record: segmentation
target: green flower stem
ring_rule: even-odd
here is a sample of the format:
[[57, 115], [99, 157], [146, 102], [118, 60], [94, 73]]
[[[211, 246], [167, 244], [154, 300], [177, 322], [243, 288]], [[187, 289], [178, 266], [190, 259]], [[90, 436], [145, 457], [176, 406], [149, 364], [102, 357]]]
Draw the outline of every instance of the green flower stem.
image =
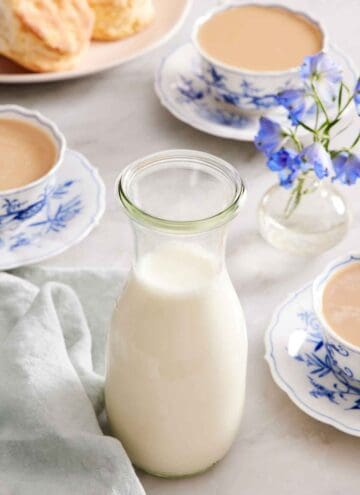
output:
[[351, 151], [360, 141], [360, 130], [357, 136], [350, 147]]
[[[337, 114], [332, 120], [330, 119], [325, 106], [322, 101], [317, 91], [314, 81], [311, 81], [311, 86], [313, 94], [313, 97], [316, 103], [316, 131], [314, 135], [314, 140], [322, 142], [326, 150], [329, 151], [330, 139], [330, 131], [340, 120], [340, 118], [346, 109], [351, 103], [353, 99], [352, 95], [348, 98], [344, 106], [342, 106], [343, 96], [344, 89], [349, 96], [350, 91], [345, 83], [341, 82], [337, 99], [338, 103], [338, 109]], [[325, 121], [318, 129], [319, 109], [321, 109], [325, 117]]]
[[327, 123], [331, 122], [330, 121], [328, 114], [324, 105], [318, 93], [314, 83], [312, 79], [311, 84], [311, 86], [313, 93], [315, 101], [317, 102], [323, 113], [325, 117]]
[[342, 99], [344, 86], [343, 80], [340, 85], [340, 87], [338, 97], [338, 104], [337, 109], [338, 107], [338, 113], [340, 112], [341, 108]]
[[[326, 150], [329, 151], [330, 140], [330, 136], [329, 134], [331, 129], [340, 122], [343, 113], [353, 100], [353, 96], [351, 96], [342, 108], [338, 109], [337, 115], [329, 122], [325, 122], [320, 126], [319, 130], [322, 134], [321, 140]], [[341, 91], [343, 86], [348, 92], [348, 89], [344, 84], [340, 87], [339, 94]], [[340, 94], [339, 95], [338, 101], [341, 101]], [[355, 145], [359, 142], [355, 140]], [[341, 131], [337, 134], [339, 134], [343, 131]]]
[[344, 112], [352, 102], [353, 100], [353, 96], [351, 96], [347, 101], [346, 103], [340, 111], [337, 116], [338, 119]]
[[318, 181], [314, 180], [310, 186], [306, 187], [306, 183], [307, 175], [314, 170], [310, 170], [302, 173], [297, 179], [296, 184], [293, 188], [285, 208], [285, 217], [288, 218], [290, 217], [299, 205], [304, 195], [312, 193], [317, 190], [316, 183]]
[[334, 138], [340, 135], [346, 131], [350, 126], [351, 128], [352, 122], [350, 122], [350, 123], [341, 129], [333, 136]]
[[315, 128], [316, 132], [318, 130], [319, 120], [319, 118], [320, 114], [318, 105], [316, 105], [316, 113]]
[[296, 185], [292, 190], [289, 199], [285, 208], [285, 217], [288, 219], [295, 210], [299, 204], [300, 203], [303, 192], [303, 188], [305, 180], [304, 174], [297, 179]]
[[299, 152], [302, 151], [302, 144], [294, 131], [290, 130], [290, 138], [292, 139], [295, 146]]
[[315, 135], [316, 133], [317, 135], [317, 130], [314, 129], [308, 126], [308, 125], [301, 121], [298, 121], [298, 125], [304, 128], [310, 132]]
[[352, 99], [353, 97], [352, 92], [347, 84], [343, 81], [341, 82], [343, 83], [341, 83], [343, 87], [346, 91], [348, 94], [349, 96], [350, 94]]

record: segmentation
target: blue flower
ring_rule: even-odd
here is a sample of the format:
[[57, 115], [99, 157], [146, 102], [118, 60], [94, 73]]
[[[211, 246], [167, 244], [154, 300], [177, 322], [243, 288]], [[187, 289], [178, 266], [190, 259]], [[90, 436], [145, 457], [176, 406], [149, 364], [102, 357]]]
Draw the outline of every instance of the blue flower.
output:
[[292, 187], [295, 181], [299, 174], [298, 170], [296, 169], [292, 169], [294, 170], [284, 170], [279, 173], [279, 180], [280, 186], [285, 187], [283, 188], [288, 189]]
[[260, 117], [260, 127], [258, 132], [254, 140], [255, 146], [266, 155], [269, 156], [277, 150], [281, 145], [284, 140], [285, 136], [284, 132], [282, 128], [278, 123], [271, 120], [265, 117]]
[[298, 157], [298, 162], [300, 167], [303, 172], [313, 169], [316, 175], [319, 179], [323, 179], [324, 177], [328, 176], [331, 165], [331, 159], [329, 153], [325, 149], [322, 144], [315, 142], [310, 145], [304, 148], [301, 152]]
[[340, 67], [327, 55], [322, 52], [305, 58], [300, 71], [302, 79], [304, 80], [306, 87], [311, 88], [313, 83], [319, 96], [325, 105], [331, 105], [336, 100], [338, 92], [339, 84], [342, 79], [342, 72]]
[[292, 169], [294, 163], [298, 155], [292, 150], [288, 148], [281, 148], [281, 149], [271, 154], [269, 157], [267, 164], [270, 170], [278, 172], [287, 169]]
[[360, 178], [360, 157], [352, 153], [342, 152], [333, 159], [333, 167], [335, 172], [335, 176], [332, 180], [340, 180], [344, 184], [351, 185], [355, 184], [358, 178]]
[[355, 87], [354, 96], [354, 101], [357, 112], [360, 117], [360, 78], [359, 78]]
[[293, 150], [285, 148], [281, 148], [281, 149], [271, 154], [268, 160], [267, 165], [270, 169], [270, 170], [278, 172], [280, 185], [286, 188], [290, 188], [292, 186], [300, 171], [297, 161], [297, 154]]
[[278, 104], [286, 108], [288, 112], [289, 117], [293, 125], [297, 125], [302, 119], [307, 110], [306, 106], [305, 95], [305, 90], [301, 89], [289, 89], [283, 91], [278, 94], [277, 98]]
[[342, 72], [340, 67], [327, 55], [323, 52], [310, 56], [306, 57], [305, 58], [300, 71], [302, 79], [306, 81], [310, 79], [317, 81], [327, 81], [334, 84], [341, 82], [342, 78]]

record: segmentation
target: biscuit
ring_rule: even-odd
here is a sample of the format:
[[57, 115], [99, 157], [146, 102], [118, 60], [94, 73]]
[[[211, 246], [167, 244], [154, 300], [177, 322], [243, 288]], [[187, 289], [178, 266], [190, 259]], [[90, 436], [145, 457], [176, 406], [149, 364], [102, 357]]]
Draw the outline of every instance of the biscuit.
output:
[[152, 0], [89, 0], [90, 5], [95, 14], [95, 22], [93, 34], [93, 39], [107, 41], [123, 39], [137, 32], [149, 24], [154, 19], [154, 8]]
[[63, 71], [73, 67], [88, 48], [93, 28], [94, 15], [88, 4], [87, 0], [0, 0], [0, 53], [32, 71], [41, 72]]

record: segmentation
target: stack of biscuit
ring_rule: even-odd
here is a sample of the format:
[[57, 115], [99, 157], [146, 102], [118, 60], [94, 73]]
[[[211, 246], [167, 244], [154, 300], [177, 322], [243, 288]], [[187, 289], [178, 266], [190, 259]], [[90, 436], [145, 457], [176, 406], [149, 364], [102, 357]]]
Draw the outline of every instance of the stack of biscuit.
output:
[[150, 23], [154, 16], [152, 0], [0, 0], [0, 53], [30, 70], [37, 72], [50, 72], [68, 70], [74, 67], [82, 56], [88, 49], [91, 38], [98, 40], [118, 40], [131, 35]]

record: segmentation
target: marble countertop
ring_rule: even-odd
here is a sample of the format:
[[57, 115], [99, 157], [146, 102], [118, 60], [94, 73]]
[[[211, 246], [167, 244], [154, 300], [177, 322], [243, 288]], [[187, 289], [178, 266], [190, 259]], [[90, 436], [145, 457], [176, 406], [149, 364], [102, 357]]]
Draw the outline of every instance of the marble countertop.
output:
[[[274, 383], [264, 359], [264, 333], [274, 309], [287, 295], [309, 281], [334, 257], [359, 247], [360, 219], [359, 187], [344, 191], [354, 214], [353, 226], [345, 241], [330, 251], [315, 258], [297, 258], [274, 250], [259, 237], [256, 224], [256, 208], [262, 194], [274, 182], [274, 176], [265, 169], [263, 157], [256, 152], [252, 144], [224, 140], [201, 133], [178, 121], [160, 106], [153, 89], [154, 72], [163, 55], [188, 38], [193, 20], [215, 2], [207, 0], [196, 0], [189, 17], [180, 33], [165, 46], [138, 60], [121, 67], [90, 78], [67, 82], [28, 86], [0, 86], [0, 103], [15, 103], [39, 110], [57, 122], [65, 134], [71, 147], [84, 153], [99, 170], [107, 187], [107, 208], [101, 223], [85, 241], [45, 264], [61, 266], [128, 267], [131, 260], [132, 235], [127, 221], [113, 198], [113, 185], [115, 178], [124, 166], [135, 159], [158, 150], [173, 148], [192, 148], [219, 155], [234, 165], [247, 183], [248, 201], [230, 229], [228, 245], [228, 267], [246, 314], [250, 342], [246, 407], [240, 430], [234, 446], [226, 458], [210, 471], [194, 478], [176, 481], [166, 481], [139, 473], [148, 495], [203, 495], [312, 494], [323, 495], [354, 494], [359, 492], [360, 441], [312, 419], [299, 410]], [[320, 18], [327, 27], [332, 40], [348, 53], [360, 68], [360, 0], [289, 0], [285, 4], [307, 10]]]

